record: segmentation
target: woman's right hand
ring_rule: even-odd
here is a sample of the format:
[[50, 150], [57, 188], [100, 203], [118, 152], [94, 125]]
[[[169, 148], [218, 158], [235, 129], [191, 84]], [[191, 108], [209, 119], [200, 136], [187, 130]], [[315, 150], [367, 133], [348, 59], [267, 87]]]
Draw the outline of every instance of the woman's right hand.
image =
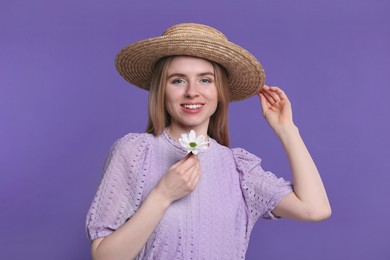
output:
[[162, 176], [155, 189], [156, 193], [157, 192], [170, 204], [177, 200], [182, 198], [194, 191], [200, 178], [200, 164], [196, 155], [190, 154], [170, 167], [168, 171]]
[[140, 207], [131, 218], [118, 229], [107, 237], [102, 237], [98, 238], [92, 242], [92, 249], [93, 259], [135, 259], [164, 215], [166, 210], [172, 202], [182, 198], [192, 192], [195, 188], [200, 178], [200, 164], [197, 156], [191, 154], [187, 156], [169, 168], [169, 169], [160, 179], [156, 186], [147, 197]]

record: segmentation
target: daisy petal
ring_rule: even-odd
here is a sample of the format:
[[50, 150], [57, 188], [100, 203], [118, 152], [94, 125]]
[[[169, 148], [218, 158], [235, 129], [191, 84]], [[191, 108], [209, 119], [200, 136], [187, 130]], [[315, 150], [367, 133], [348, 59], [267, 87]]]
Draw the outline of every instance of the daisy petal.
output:
[[194, 130], [191, 130], [188, 136], [190, 141], [196, 141], [196, 135]]
[[181, 137], [179, 140], [179, 141], [182, 147], [187, 147], [188, 143], [189, 142], [185, 142]]
[[182, 134], [181, 136], [183, 137], [181, 138], [183, 141], [188, 143], [189, 142], [188, 135], [189, 134]]
[[204, 143], [205, 139], [203, 135], [201, 135], [197, 137], [196, 140], [197, 143], [200, 144]]

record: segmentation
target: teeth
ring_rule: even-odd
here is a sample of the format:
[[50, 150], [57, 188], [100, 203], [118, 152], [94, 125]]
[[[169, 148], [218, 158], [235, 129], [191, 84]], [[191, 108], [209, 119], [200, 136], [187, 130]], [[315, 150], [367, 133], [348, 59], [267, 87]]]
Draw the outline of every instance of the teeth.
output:
[[203, 106], [200, 104], [195, 104], [193, 105], [184, 105], [185, 108], [190, 109], [198, 109]]

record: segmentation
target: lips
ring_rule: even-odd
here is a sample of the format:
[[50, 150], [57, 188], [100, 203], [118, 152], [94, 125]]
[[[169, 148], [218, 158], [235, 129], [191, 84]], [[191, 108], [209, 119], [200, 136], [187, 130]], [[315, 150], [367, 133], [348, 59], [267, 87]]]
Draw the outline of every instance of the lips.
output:
[[182, 104], [181, 106], [185, 108], [185, 109], [194, 110], [200, 109], [204, 104], [200, 103], [195, 103], [197, 104]]

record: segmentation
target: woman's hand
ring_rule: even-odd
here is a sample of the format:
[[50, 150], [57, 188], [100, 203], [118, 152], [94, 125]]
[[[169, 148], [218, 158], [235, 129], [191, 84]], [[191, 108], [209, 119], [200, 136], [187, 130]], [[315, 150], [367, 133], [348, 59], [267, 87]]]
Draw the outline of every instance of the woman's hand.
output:
[[270, 86], [264, 85], [258, 94], [260, 98], [263, 114], [263, 115], [273, 130], [277, 133], [279, 133], [281, 128], [284, 126], [293, 124], [291, 104], [288, 98], [284, 92], [279, 88], [274, 86]]
[[172, 202], [181, 198], [192, 192], [195, 188], [200, 178], [200, 165], [197, 157], [191, 154], [187, 156], [172, 166], [161, 178], [155, 189], [151, 191], [139, 208], [132, 217], [113, 233], [104, 238], [98, 238], [92, 242], [92, 251], [93, 259], [135, 259], [164, 215], [166, 210]]
[[156, 191], [170, 204], [176, 200], [180, 199], [194, 191], [197, 184], [200, 178], [200, 164], [198, 159], [194, 154], [190, 154], [172, 166], [170, 168], [167, 173], [162, 176], [159, 182], [156, 187]]

